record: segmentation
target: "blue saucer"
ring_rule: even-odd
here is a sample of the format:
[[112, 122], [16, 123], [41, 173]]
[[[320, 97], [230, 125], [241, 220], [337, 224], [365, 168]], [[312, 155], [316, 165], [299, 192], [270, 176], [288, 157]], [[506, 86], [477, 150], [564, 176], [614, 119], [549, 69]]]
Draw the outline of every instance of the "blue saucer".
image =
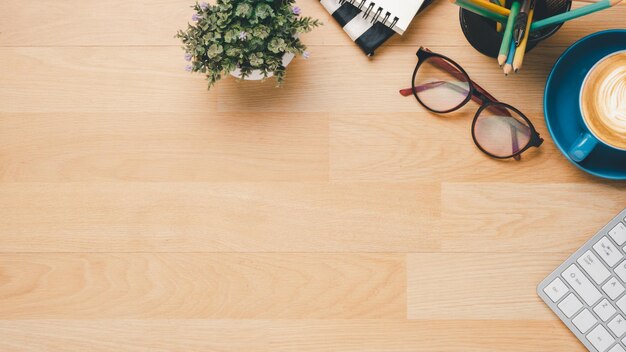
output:
[[567, 152], [582, 131], [586, 131], [579, 107], [579, 100], [580, 88], [588, 72], [597, 61], [614, 52], [626, 50], [626, 29], [615, 29], [592, 34], [578, 41], [564, 52], [555, 64], [547, 81], [544, 98], [544, 110], [546, 123], [553, 140], [559, 149], [568, 160], [581, 169], [591, 174], [609, 179], [626, 180], [626, 152], [622, 152], [612, 149], [601, 144], [580, 164], [570, 159]]

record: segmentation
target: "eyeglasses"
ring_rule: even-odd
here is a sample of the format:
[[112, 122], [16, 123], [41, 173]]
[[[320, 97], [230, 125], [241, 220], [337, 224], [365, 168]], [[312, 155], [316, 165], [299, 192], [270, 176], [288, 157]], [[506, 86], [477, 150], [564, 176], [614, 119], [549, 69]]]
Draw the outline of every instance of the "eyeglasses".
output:
[[513, 158], [520, 160], [520, 155], [531, 147], [539, 147], [543, 141], [529, 119], [517, 109], [507, 104], [500, 102], [480, 86], [471, 80], [467, 73], [453, 60], [424, 48], [420, 48], [417, 53], [418, 61], [412, 76], [412, 87], [399, 91], [404, 96], [413, 95], [422, 106], [435, 113], [444, 114], [458, 110], [472, 100], [481, 105], [474, 117], [472, 125], [472, 137], [477, 147], [486, 154], [492, 157], [500, 159]]

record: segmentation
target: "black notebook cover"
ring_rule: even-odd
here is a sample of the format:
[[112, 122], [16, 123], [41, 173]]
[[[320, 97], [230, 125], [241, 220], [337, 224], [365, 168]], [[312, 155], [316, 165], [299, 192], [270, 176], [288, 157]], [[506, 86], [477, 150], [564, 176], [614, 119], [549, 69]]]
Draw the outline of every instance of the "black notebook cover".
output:
[[[364, 13], [359, 8], [348, 1], [332, 0], [321, 1], [327, 11], [329, 11], [333, 17], [344, 29], [354, 41], [362, 50], [367, 56], [372, 56], [377, 48], [383, 44], [395, 34], [394, 30], [378, 21], [368, 20], [367, 28], [363, 30], [362, 25]], [[359, 30], [358, 35], [351, 32], [353, 21], [358, 21]], [[433, 0], [426, 0], [423, 4], [418, 13], [424, 10]], [[333, 5], [327, 6], [328, 2]], [[372, 14], [368, 15], [371, 19]]]

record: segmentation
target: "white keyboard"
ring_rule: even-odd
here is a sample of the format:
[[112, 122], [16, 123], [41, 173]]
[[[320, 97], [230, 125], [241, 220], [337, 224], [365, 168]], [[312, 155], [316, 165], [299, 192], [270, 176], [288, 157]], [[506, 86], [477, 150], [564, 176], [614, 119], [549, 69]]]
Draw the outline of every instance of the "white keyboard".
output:
[[610, 222], [538, 285], [537, 293], [591, 352], [626, 352], [626, 213], [626, 208]]

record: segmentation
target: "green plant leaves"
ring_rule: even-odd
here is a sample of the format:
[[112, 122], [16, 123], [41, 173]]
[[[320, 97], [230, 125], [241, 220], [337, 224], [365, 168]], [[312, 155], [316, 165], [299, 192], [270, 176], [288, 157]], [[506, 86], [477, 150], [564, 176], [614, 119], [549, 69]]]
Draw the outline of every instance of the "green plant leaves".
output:
[[235, 16], [246, 18], [248, 18], [252, 17], [253, 11], [253, 7], [248, 3], [241, 3], [237, 5], [235, 13]]
[[256, 67], [260, 67], [264, 62], [263, 57], [263, 53], [256, 53], [250, 55], [249, 59], [251, 66]]
[[261, 3], [256, 6], [255, 12], [255, 16], [259, 19], [263, 20], [274, 14], [272, 7], [267, 4], [263, 3]]
[[285, 52], [287, 47], [287, 44], [283, 38], [275, 38], [271, 39], [267, 47], [270, 51], [274, 53], [278, 53]]
[[213, 6], [203, 2], [192, 7], [196, 13], [197, 22], [189, 24], [187, 29], [178, 31], [176, 35], [181, 41], [185, 51], [193, 56], [191, 67], [192, 71], [205, 73], [210, 87], [225, 75], [238, 67], [244, 77], [249, 76], [253, 70], [260, 70], [262, 75], [274, 74], [278, 82], [282, 82], [286, 72], [281, 59], [285, 53], [303, 54], [306, 49], [305, 45], [298, 39], [297, 34], [307, 32], [322, 24], [317, 20], [294, 14], [293, 7], [295, 0], [218, 0]]
[[214, 58], [223, 53], [223, 48], [221, 45], [217, 44], [211, 44], [206, 53], [207, 53], [208, 58]]

